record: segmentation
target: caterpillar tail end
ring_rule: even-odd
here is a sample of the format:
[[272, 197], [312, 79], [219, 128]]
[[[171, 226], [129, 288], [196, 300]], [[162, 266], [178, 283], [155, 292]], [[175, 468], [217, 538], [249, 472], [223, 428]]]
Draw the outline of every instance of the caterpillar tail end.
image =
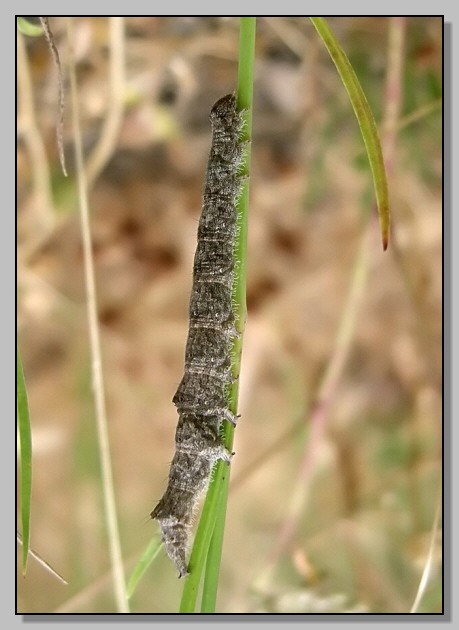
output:
[[188, 547], [189, 537], [189, 533], [187, 528], [183, 524], [178, 522], [177, 518], [172, 516], [160, 516], [161, 504], [160, 502], [157, 507], [151, 512], [151, 518], [158, 520], [161, 532], [161, 538], [164, 544], [166, 552], [170, 559], [176, 567], [179, 573], [179, 578], [189, 575], [186, 559], [186, 552]]

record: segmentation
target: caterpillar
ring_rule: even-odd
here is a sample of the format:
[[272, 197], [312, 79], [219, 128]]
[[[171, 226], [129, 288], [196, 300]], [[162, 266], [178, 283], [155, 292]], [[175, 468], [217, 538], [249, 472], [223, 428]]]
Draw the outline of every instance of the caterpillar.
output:
[[228, 389], [233, 380], [231, 372], [231, 344], [237, 334], [233, 307], [232, 290], [235, 269], [234, 250], [237, 227], [237, 214], [236, 205], [243, 181], [240, 171], [245, 145], [241, 138], [244, 122], [242, 113], [237, 111], [235, 95], [231, 94], [220, 98], [211, 109], [212, 140], [205, 180], [202, 210], [198, 226], [196, 250], [193, 267], [193, 278], [189, 308], [189, 330], [186, 344], [184, 375], [173, 398], [179, 415], [175, 438], [176, 451], [171, 464], [165, 493], [151, 513], [151, 517], [159, 522], [161, 537], [167, 553], [182, 577], [188, 574], [186, 558], [194, 512], [199, 498], [207, 487], [215, 463], [220, 460], [230, 463], [232, 455], [223, 444], [221, 427], [224, 420], [236, 425], [236, 418], [228, 408]]

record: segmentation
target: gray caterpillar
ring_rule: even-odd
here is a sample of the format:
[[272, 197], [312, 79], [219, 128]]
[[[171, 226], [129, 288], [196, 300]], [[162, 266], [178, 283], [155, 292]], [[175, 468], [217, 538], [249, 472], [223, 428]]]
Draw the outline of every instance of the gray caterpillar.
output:
[[167, 553], [178, 569], [180, 578], [188, 574], [186, 559], [193, 514], [200, 495], [207, 487], [213, 467], [219, 458], [229, 463], [232, 456], [225, 447], [220, 432], [223, 419], [236, 424], [236, 418], [228, 408], [228, 388], [232, 381], [230, 351], [233, 338], [237, 335], [232, 300], [232, 289], [234, 273], [234, 248], [237, 225], [236, 202], [241, 190], [242, 180], [239, 170], [244, 154], [244, 143], [240, 141], [244, 117], [237, 111], [235, 95], [227, 95], [216, 102], [211, 111], [212, 141], [207, 170], [203, 198], [203, 206], [198, 228], [198, 241], [194, 261], [192, 286], [189, 310], [189, 331], [186, 345], [184, 375], [173, 398], [179, 414], [179, 418], [175, 436], [176, 451], [171, 464], [166, 491], [150, 516], [159, 521], [162, 539]]

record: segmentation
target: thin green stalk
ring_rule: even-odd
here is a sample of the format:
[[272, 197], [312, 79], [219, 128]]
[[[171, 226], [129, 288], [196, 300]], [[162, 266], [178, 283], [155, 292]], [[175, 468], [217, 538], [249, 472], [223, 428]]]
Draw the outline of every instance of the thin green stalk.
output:
[[27, 393], [20, 354], [18, 346], [17, 351], [17, 398], [18, 426], [20, 445], [20, 486], [21, 508], [22, 542], [23, 551], [22, 558], [22, 569], [24, 576], [27, 568], [27, 562], [29, 550], [30, 532], [30, 514], [32, 482], [32, 446], [30, 420]]
[[150, 542], [147, 548], [143, 554], [139, 562], [137, 562], [129, 578], [127, 586], [127, 596], [131, 598], [141, 578], [155, 558], [156, 558], [161, 548], [162, 543], [159, 536], [155, 536]]
[[228, 470], [223, 473], [224, 475], [221, 485], [221, 492], [217, 509], [216, 518], [207, 556], [204, 577], [201, 604], [201, 613], [208, 613], [215, 612], [216, 603], [218, 588], [221, 559], [227, 503], [228, 488], [230, 475]]
[[407, 126], [417, 122], [421, 120], [425, 117], [439, 110], [441, 111], [443, 101], [442, 97], [424, 105], [418, 108], [414, 111], [400, 119], [397, 124], [397, 130], [404, 130]]
[[[215, 611], [224, 530], [230, 470], [225, 462], [218, 462], [204, 504], [189, 564], [190, 575], [186, 579], [179, 612], [194, 612], [199, 588], [205, 563], [206, 562], [201, 608], [201, 612], [210, 613]], [[248, 215], [249, 182], [246, 178], [237, 206], [239, 227], [235, 250], [237, 272], [234, 287], [234, 299], [237, 329], [241, 336], [234, 342], [232, 350], [232, 370], [236, 379], [230, 391], [230, 410], [237, 415], [237, 406], [239, 383], [237, 379], [240, 370], [242, 343], [246, 314], [246, 262]], [[238, 108], [245, 111], [245, 123], [242, 141], [247, 141], [247, 151], [242, 174], [248, 176], [250, 167], [250, 150], [255, 42], [256, 18], [247, 17], [241, 18], [237, 96]], [[225, 445], [232, 451], [234, 427], [227, 423], [225, 429]]]
[[96, 413], [96, 419], [99, 451], [100, 457], [104, 506], [114, 589], [118, 611], [124, 613], [129, 612], [118, 526], [107, 422], [100, 336], [98, 321], [94, 263], [92, 248], [86, 173], [83, 158], [82, 142], [79, 115], [75, 62], [73, 52], [73, 29], [72, 18], [67, 19], [67, 30], [70, 53], [70, 77], [73, 123], [76, 167], [82, 236], [88, 321], [92, 362], [92, 374]]
[[[215, 481], [221, 478], [221, 462], [216, 466], [213, 481], [210, 485], [202, 511], [190, 558], [189, 567], [190, 575], [186, 577], [179, 612], [186, 613], [194, 612], [200, 584], [207, 555], [215, 524], [218, 505], [221, 497], [221, 483]], [[228, 468], [227, 464], [223, 465]]]

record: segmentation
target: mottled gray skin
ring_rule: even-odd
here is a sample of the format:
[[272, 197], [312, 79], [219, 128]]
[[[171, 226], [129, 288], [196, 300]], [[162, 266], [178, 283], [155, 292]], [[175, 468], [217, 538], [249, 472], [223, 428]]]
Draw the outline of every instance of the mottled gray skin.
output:
[[236, 418], [228, 408], [228, 389], [232, 381], [230, 352], [233, 337], [237, 336], [232, 301], [232, 287], [234, 272], [234, 244], [237, 227], [236, 201], [242, 185], [239, 169], [244, 153], [244, 144], [240, 140], [243, 125], [242, 114], [236, 110], [236, 101], [234, 95], [226, 95], [212, 107], [210, 118], [213, 134], [203, 196], [203, 207], [198, 229], [198, 243], [194, 261], [192, 286], [189, 310], [190, 325], [186, 347], [184, 375], [173, 398], [179, 414], [175, 438], [176, 450], [170, 469], [166, 492], [150, 515], [159, 521], [162, 537], [167, 553], [178, 569], [180, 578], [188, 574], [186, 558], [194, 511], [200, 496], [207, 487], [213, 467], [219, 459], [230, 463], [231, 455], [224, 446], [220, 431], [223, 420], [236, 424]]
[[231, 202], [226, 199], [217, 199], [214, 197], [209, 197], [200, 218], [198, 229], [198, 242], [203, 238], [221, 238], [234, 240], [236, 232], [237, 216], [235, 207]]
[[206, 415], [211, 415], [227, 408], [227, 396], [228, 386], [233, 380], [230, 370], [216, 372], [207, 368], [185, 367], [185, 372], [177, 391], [173, 398], [173, 401], [179, 412], [190, 411]]
[[191, 294], [189, 311], [190, 323], [202, 322], [212, 324], [216, 327], [226, 323], [230, 320], [234, 321], [234, 314], [233, 310], [231, 289], [232, 283], [232, 273], [225, 277], [217, 280], [211, 279], [204, 279], [195, 283]]
[[209, 236], [203, 237], [199, 240], [194, 259], [194, 276], [198, 273], [201, 284], [204, 279], [226, 280], [232, 276], [234, 265], [233, 244], [229, 242], [226, 234], [212, 237]]
[[228, 333], [223, 329], [204, 327], [199, 324], [193, 324], [189, 330], [185, 354], [185, 367], [210, 367], [214, 369], [227, 371], [230, 367], [231, 362], [228, 350]]
[[204, 418], [198, 414], [189, 412], [181, 414], [176, 431], [176, 443], [180, 445], [181, 452], [198, 453], [203, 457], [206, 457], [213, 463], [219, 459], [230, 461], [230, 455], [227, 450], [222, 444], [220, 430], [222, 419], [219, 415], [208, 415]]

